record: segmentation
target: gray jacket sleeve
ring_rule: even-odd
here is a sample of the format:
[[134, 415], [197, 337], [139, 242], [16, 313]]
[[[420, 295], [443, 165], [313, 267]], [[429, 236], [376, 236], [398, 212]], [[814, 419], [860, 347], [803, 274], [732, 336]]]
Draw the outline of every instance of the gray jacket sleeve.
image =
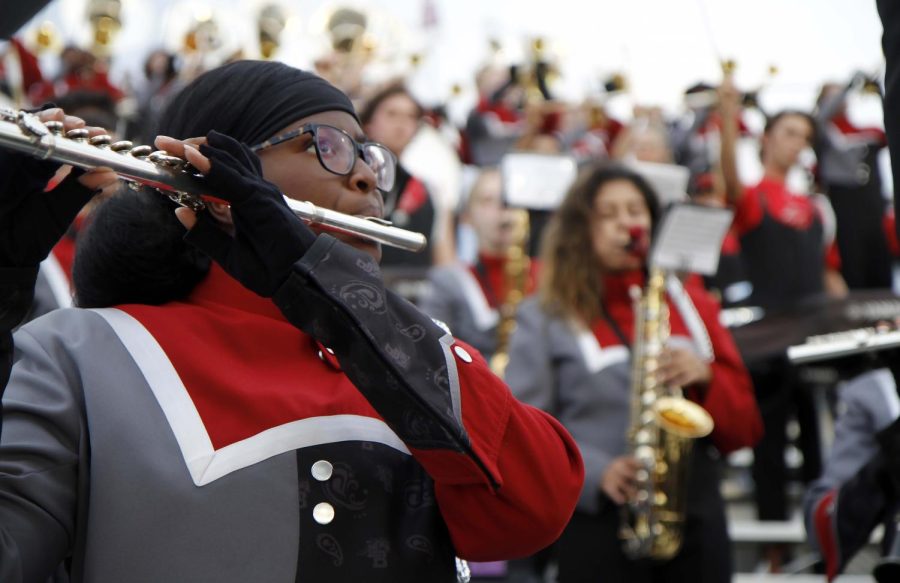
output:
[[[894, 419], [891, 406], [884, 396], [896, 391], [892, 375], [887, 369], [880, 369], [861, 376], [848, 383], [841, 392], [838, 407], [839, 413], [836, 421], [834, 441], [825, 463], [822, 476], [811, 485], [804, 496], [804, 513], [806, 517], [808, 532], [812, 533], [812, 514], [820, 498], [832, 489], [838, 488], [855, 476], [864, 465], [875, 456], [879, 449], [875, 434], [889, 425]], [[809, 537], [813, 542], [816, 537]]]
[[522, 305], [517, 314], [515, 330], [510, 339], [509, 352], [509, 362], [506, 368], [504, 379], [518, 400], [543, 410], [554, 416], [558, 415], [556, 399], [557, 392], [556, 383], [550, 351], [546, 317], [533, 301], [529, 301]]
[[0, 580], [5, 583], [42, 582], [47, 580], [66, 556], [75, 537], [78, 488], [78, 470], [86, 439], [81, 394], [75, 376], [64, 373], [65, 359], [53, 356], [24, 329], [16, 334], [15, 366], [2, 402], [3, 433], [0, 437]]
[[[558, 320], [552, 320], [540, 307], [536, 300], [532, 298], [523, 303], [517, 314], [517, 326], [510, 341], [509, 360], [505, 375], [505, 379], [516, 398], [523, 402], [541, 409], [556, 417], [560, 417], [559, 405], [560, 381], [555, 356], [568, 332], [563, 323]], [[584, 463], [585, 477], [577, 507], [581, 512], [598, 513], [601, 502], [600, 488], [601, 478], [612, 458], [610, 454], [597, 447], [567, 426], [578, 446]]]

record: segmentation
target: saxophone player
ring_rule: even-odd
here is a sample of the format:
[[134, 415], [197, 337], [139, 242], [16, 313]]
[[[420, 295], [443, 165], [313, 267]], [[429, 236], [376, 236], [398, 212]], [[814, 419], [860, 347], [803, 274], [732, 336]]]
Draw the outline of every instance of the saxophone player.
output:
[[510, 292], [520, 291], [526, 295], [533, 291], [535, 282], [535, 263], [531, 262], [522, 281], [523, 290], [512, 289], [516, 284], [507, 277], [508, 251], [513, 245], [527, 243], [514, 241], [512, 225], [514, 210], [504, 207], [502, 199], [502, 180], [500, 170], [493, 168], [486, 168], [480, 172], [474, 182], [460, 219], [470, 227], [477, 240], [477, 255], [472, 262], [459, 262], [434, 268], [429, 272], [430, 292], [422, 301], [422, 311], [447, 324], [455, 335], [478, 349], [489, 360], [498, 349], [498, 328], [501, 318], [501, 308]]
[[631, 286], [645, 286], [646, 266], [640, 248], [647, 248], [660, 212], [657, 197], [647, 182], [632, 171], [616, 166], [600, 166], [587, 169], [566, 196], [546, 230], [541, 249], [541, 270], [537, 293], [520, 306], [505, 378], [517, 397], [554, 414], [576, 439], [585, 461], [586, 477], [578, 505], [558, 544], [560, 583], [608, 581], [677, 581], [728, 582], [731, 576], [730, 553], [723, 504], [719, 491], [719, 458], [732, 450], [753, 445], [761, 437], [762, 425], [747, 372], [728, 332], [718, 322], [719, 306], [699, 286], [684, 285], [671, 276], [666, 287], [671, 334], [658, 369], [659, 382], [683, 386], [686, 396], [706, 409], [716, 424], [711, 435], [695, 444], [690, 463], [682, 547], [671, 560], [633, 559], [625, 553], [619, 537], [621, 505], [636, 497], [637, 460], [627, 454], [626, 427], [629, 419], [632, 336], [635, 330]]

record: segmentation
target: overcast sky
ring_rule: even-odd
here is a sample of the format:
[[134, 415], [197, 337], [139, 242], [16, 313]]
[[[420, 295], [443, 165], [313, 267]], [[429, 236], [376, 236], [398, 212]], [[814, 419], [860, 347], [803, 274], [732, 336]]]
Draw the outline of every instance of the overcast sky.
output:
[[[291, 16], [278, 58], [299, 66], [308, 66], [315, 53], [321, 51], [324, 40], [318, 32], [325, 15], [336, 6], [364, 7], [371, 12], [383, 70], [394, 71], [406, 65], [409, 53], [424, 54], [424, 61], [411, 83], [426, 103], [448, 100], [451, 85], [461, 84], [466, 91], [460, 101], [470, 100], [473, 72], [490, 57], [488, 38], [500, 41], [505, 51], [497, 58], [511, 62], [524, 59], [531, 39], [541, 37], [548, 46], [547, 56], [558, 63], [561, 73], [553, 88], [562, 97], [575, 98], [597, 89], [599, 80], [614, 72], [623, 72], [629, 80], [630, 100], [676, 107], [683, 88], [698, 80], [718, 81], [720, 57], [737, 61], [737, 84], [748, 90], [766, 84], [762, 99], [769, 107], [808, 106], [821, 80], [846, 80], [857, 69], [878, 72], [883, 63], [880, 45], [881, 27], [873, 0], [590, 0], [354, 0], [343, 2], [316, 0], [276, 0]], [[222, 30], [226, 45], [243, 47], [254, 57], [257, 11], [269, 0], [123, 0], [123, 29], [117, 39], [113, 74], [119, 78], [125, 70], [139, 71], [140, 60], [150, 48], [165, 44], [176, 48], [189, 21], [198, 16], [212, 15]], [[23, 29], [26, 39], [40, 21], [53, 20], [65, 41], [86, 41], [90, 32], [85, 16], [87, 0], [56, 0]], [[421, 28], [430, 7], [437, 23], [429, 30]], [[859, 107], [860, 116], [873, 118], [872, 107]], [[779, 70], [773, 78], [767, 71], [772, 64]]]

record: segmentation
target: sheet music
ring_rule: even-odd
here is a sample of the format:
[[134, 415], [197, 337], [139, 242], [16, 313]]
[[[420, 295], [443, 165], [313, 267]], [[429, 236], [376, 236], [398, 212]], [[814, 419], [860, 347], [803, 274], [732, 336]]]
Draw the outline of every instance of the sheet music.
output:
[[625, 162], [628, 166], [646, 179], [657, 193], [661, 206], [665, 207], [673, 203], [683, 202], [686, 198], [690, 175], [690, 171], [685, 167], [673, 164], [656, 163], [633, 160]]
[[733, 215], [732, 210], [689, 204], [676, 204], [671, 207], [665, 215], [655, 240], [650, 262], [652, 266], [667, 270], [695, 272], [704, 275], [713, 275], [717, 271], [722, 242], [731, 224]]
[[513, 207], [535, 210], [553, 210], [557, 208], [577, 176], [577, 162], [572, 156], [540, 154], [523, 152], [514, 152], [504, 155], [500, 165], [506, 203]]

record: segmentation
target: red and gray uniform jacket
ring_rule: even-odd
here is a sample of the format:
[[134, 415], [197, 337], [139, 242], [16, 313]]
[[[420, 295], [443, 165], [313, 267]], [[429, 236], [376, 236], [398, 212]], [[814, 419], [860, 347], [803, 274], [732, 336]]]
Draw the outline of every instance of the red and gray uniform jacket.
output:
[[0, 441], [0, 581], [44, 583], [64, 562], [73, 581], [107, 582], [214, 581], [218, 582], [373, 581], [456, 581], [454, 555], [479, 561], [527, 555], [554, 541], [572, 513], [583, 479], [582, 461], [573, 440], [552, 417], [516, 401], [479, 354], [382, 286], [378, 266], [372, 258], [323, 234], [299, 262], [272, 302], [252, 295], [215, 267], [187, 300], [156, 307], [134, 305], [102, 310], [60, 309], [25, 326], [16, 335], [16, 360], [3, 399], [3, 432]]
[[[523, 401], [554, 413], [575, 439], [581, 450], [585, 466], [585, 480], [578, 506], [578, 511], [597, 515], [607, 502], [598, 489], [602, 477], [611, 460], [628, 452], [627, 435], [631, 397], [631, 358], [629, 346], [623, 344], [608, 324], [599, 321], [590, 329], [583, 324], [550, 314], [532, 297], [521, 304], [517, 317], [517, 326], [510, 343], [510, 360], [504, 377], [515, 395]], [[685, 391], [709, 412], [716, 424], [708, 442], [698, 449], [697, 464], [707, 457], [754, 445], [762, 435], [762, 424], [749, 377], [731, 336], [718, 322], [719, 305], [703, 290], [696, 286], [684, 286], [673, 276], [667, 282], [671, 330], [670, 345], [689, 349], [711, 365], [712, 379], [704, 391], [688, 386]], [[632, 284], [643, 286], [643, 276], [637, 272], [603, 279], [607, 311], [630, 341], [634, 319], [628, 290]], [[718, 496], [718, 483], [699, 483], [700, 471], [693, 471], [696, 490]]]

